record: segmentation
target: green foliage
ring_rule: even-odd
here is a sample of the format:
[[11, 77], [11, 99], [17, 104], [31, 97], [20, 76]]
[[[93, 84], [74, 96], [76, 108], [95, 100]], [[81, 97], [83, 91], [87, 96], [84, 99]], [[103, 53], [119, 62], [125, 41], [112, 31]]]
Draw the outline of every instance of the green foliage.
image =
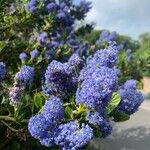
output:
[[41, 108], [43, 106], [42, 101], [43, 98], [42, 97], [41, 93], [36, 93], [34, 96], [34, 104], [37, 108]]
[[124, 113], [120, 112], [113, 112], [112, 115], [114, 119], [114, 121], [118, 122], [122, 122], [126, 121], [130, 119], [130, 116]]
[[141, 34], [140, 37], [140, 45], [139, 49], [135, 52], [135, 57], [138, 62], [140, 66], [140, 68], [143, 72], [143, 76], [150, 76], [150, 33], [143, 33], [145, 34]]
[[84, 36], [84, 39], [90, 43], [90, 44], [94, 45], [95, 43], [98, 39], [100, 35], [101, 31], [97, 30], [92, 30], [94, 31], [90, 31], [92, 32], [87, 34]]
[[109, 114], [117, 107], [121, 100], [121, 99], [120, 95], [116, 92], [112, 94], [112, 96], [111, 100], [108, 105], [106, 109], [107, 113], [108, 114]]
[[126, 80], [133, 79], [140, 81], [143, 77], [143, 72], [142, 67], [144, 67], [144, 64], [140, 64], [142, 63], [138, 60], [137, 59], [134, 55], [133, 53], [132, 58], [129, 62], [127, 56], [127, 55], [125, 51], [122, 51], [119, 55], [118, 64], [119, 65], [117, 65], [119, 69], [120, 69], [122, 74], [120, 78], [120, 83], [124, 83]]

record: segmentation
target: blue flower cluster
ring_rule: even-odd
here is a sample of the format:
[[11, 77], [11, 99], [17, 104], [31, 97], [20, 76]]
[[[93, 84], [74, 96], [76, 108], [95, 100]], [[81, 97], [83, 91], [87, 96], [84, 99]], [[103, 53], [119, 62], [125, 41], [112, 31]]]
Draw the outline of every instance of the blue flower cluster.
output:
[[34, 68], [25, 65], [25, 66], [22, 67], [18, 73], [16, 73], [14, 80], [15, 80], [14, 85], [14, 86], [9, 89], [9, 95], [10, 105], [17, 107], [18, 107], [21, 101], [21, 97], [23, 92], [26, 87], [31, 85], [34, 77]]
[[100, 130], [101, 136], [99, 137], [104, 138], [111, 134], [112, 130], [112, 126], [111, 126], [104, 113], [105, 112], [101, 113], [97, 112], [92, 113], [88, 112], [86, 116], [86, 120], [91, 124], [95, 126], [98, 126], [99, 128], [99, 132]]
[[[26, 6], [26, 10], [30, 12], [35, 17], [39, 17], [39, 15], [35, 16], [40, 12], [40, 19], [44, 18], [50, 14], [53, 16], [53, 21], [55, 24], [54, 28], [56, 30], [49, 32], [48, 29], [41, 32], [37, 35], [36, 36], [35, 40], [32, 41], [38, 42], [40, 45], [44, 47], [46, 51], [45, 53], [46, 57], [45, 58], [49, 60], [51, 58], [51, 54], [55, 55], [57, 52], [57, 50], [59, 50], [65, 45], [66, 45], [71, 48], [73, 52], [77, 51], [82, 51], [85, 47], [84, 43], [78, 40], [74, 30], [74, 27], [76, 20], [80, 20], [84, 19], [87, 13], [91, 8], [91, 3], [84, 0], [83, 0], [77, 5], [74, 4], [72, 0], [67, 0], [69, 1], [63, 0], [59, 1], [51, 0], [46, 1], [38, 0], [40, 1], [34, 0], [30, 0], [30, 1]], [[48, 51], [51, 49], [52, 53]]]
[[48, 121], [53, 123], [57, 122], [56, 123], [60, 120], [63, 119], [64, 115], [64, 110], [63, 103], [60, 99], [60, 98], [53, 96], [51, 96], [47, 102], [45, 104], [43, 110], [43, 114]]
[[81, 85], [78, 89], [76, 93], [76, 103], [79, 104], [85, 104], [87, 107], [97, 109], [103, 108], [104, 109], [107, 105], [111, 97], [112, 92], [116, 90], [118, 79], [117, 73], [116, 70], [106, 67], [102, 66], [104, 67], [101, 67], [94, 70], [96, 71], [91, 72], [91, 75], [83, 81]]
[[59, 123], [63, 118], [64, 116], [64, 110], [63, 103], [59, 98], [55, 96], [51, 96], [47, 102], [46, 102], [44, 106], [43, 113], [41, 114], [39, 114], [30, 118], [28, 125], [28, 129], [32, 136], [35, 138], [39, 139], [43, 144], [46, 143], [50, 142], [49, 144], [53, 141], [49, 140], [52, 138], [53, 134], [54, 133], [52, 133], [54, 129]]
[[71, 121], [65, 124], [56, 125], [54, 128], [54, 126], [52, 127], [51, 123], [47, 122], [43, 114], [40, 114], [30, 118], [28, 125], [28, 129], [31, 135], [35, 138], [40, 140], [41, 144], [47, 147], [50, 147], [56, 144], [57, 145], [61, 147], [62, 149], [67, 150], [76, 150], [81, 147], [87, 144], [93, 137], [93, 130], [90, 126], [82, 124], [82, 127], [79, 127], [79, 125], [77, 122]]
[[99, 39], [97, 40], [96, 44], [99, 45], [103, 42], [109, 42], [107, 43], [114, 41], [115, 41], [118, 36], [116, 32], [115, 31], [110, 33], [109, 31], [105, 30], [103, 30], [100, 35]]
[[39, 1], [35, 0], [31, 0], [26, 6], [26, 9], [29, 10], [32, 14], [35, 13], [35, 12], [37, 8], [36, 9], [37, 3]]
[[6, 65], [2, 62], [0, 62], [0, 84], [2, 82], [5, 77], [6, 73]]
[[9, 89], [9, 95], [10, 105], [17, 107], [20, 103], [21, 99], [22, 91], [23, 93], [23, 88], [21, 87], [17, 87], [15, 86]]
[[55, 95], [62, 98], [63, 99], [65, 98], [71, 93], [75, 90], [76, 90], [78, 79], [78, 75], [77, 70], [80, 70], [83, 66], [83, 60], [77, 55], [79, 54], [73, 54], [71, 58], [69, 59], [68, 63], [64, 63], [64, 64], [59, 62], [55, 60], [53, 60], [48, 66], [45, 75], [45, 84], [43, 88], [43, 92], [47, 95], [49, 96], [51, 95]]
[[98, 127], [98, 129], [101, 134], [100, 138], [104, 138], [108, 136], [112, 131], [112, 127], [108, 120], [106, 116], [106, 108], [111, 99], [112, 95], [112, 93], [118, 90], [118, 82], [119, 70], [118, 70], [114, 67], [116, 63], [117, 59], [118, 53], [119, 52], [115, 45], [111, 45], [106, 49], [98, 50], [94, 55], [89, 57], [86, 62], [86, 67], [82, 69], [80, 73], [79, 80], [81, 84], [77, 90], [76, 95], [76, 103], [77, 105], [82, 104], [84, 105], [93, 112], [94, 110], [94, 114], [91, 114], [91, 112], [87, 113], [86, 120], [91, 124]]
[[23, 63], [27, 58], [27, 54], [23, 52], [21, 54], [20, 52], [19, 58]]
[[31, 59], [34, 59], [38, 57], [39, 55], [39, 51], [36, 49], [30, 52]]
[[141, 92], [136, 89], [136, 81], [134, 80], [130, 80], [128, 81], [122, 86], [121, 87], [119, 91], [119, 93], [121, 97], [121, 101], [118, 106], [116, 110], [117, 111], [122, 112], [126, 114], [130, 115], [136, 112], [143, 101], [144, 101], [145, 97]]
[[31, 85], [32, 81], [33, 81], [34, 73], [34, 68], [33, 68], [29, 66], [26, 66], [26, 65], [22, 67], [19, 72], [15, 75], [15, 79], [17, 83], [21, 86], [25, 86], [26, 88], [27, 85]]
[[81, 147], [87, 144], [93, 137], [93, 129], [88, 125], [84, 125], [83, 123], [81, 129], [78, 124], [78, 123], [72, 121], [65, 124], [62, 124], [58, 127], [57, 132], [59, 133], [57, 137], [55, 137], [55, 141], [57, 145], [60, 145], [62, 149], [67, 150], [76, 150]]

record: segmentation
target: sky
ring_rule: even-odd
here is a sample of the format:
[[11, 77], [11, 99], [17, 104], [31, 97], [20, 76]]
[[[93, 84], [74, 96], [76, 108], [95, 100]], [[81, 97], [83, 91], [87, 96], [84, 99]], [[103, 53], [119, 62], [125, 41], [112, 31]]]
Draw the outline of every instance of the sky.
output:
[[[88, 0], [92, 2], [93, 9], [92, 7], [91, 11], [87, 14], [86, 21], [89, 22], [95, 22], [96, 24], [95, 28], [98, 29], [107, 29], [111, 31], [115, 31], [121, 34], [125, 35], [130, 36], [134, 39], [137, 39], [140, 34], [144, 32], [150, 32], [150, 0]], [[76, 0], [79, 1], [81, 0]]]

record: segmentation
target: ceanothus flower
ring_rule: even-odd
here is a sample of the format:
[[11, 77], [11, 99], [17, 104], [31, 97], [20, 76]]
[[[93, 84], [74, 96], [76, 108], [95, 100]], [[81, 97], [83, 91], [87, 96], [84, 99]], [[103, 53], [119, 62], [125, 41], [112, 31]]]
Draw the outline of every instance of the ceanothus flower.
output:
[[47, 60], [49, 60], [53, 58], [54, 52], [53, 50], [47, 50], [45, 53], [44, 58]]
[[121, 97], [121, 101], [118, 106], [117, 105], [116, 111], [122, 112], [126, 114], [130, 115], [136, 112], [141, 104], [144, 100], [145, 98], [143, 94], [139, 91], [135, 89], [136, 84], [134, 80], [130, 80], [126, 82], [119, 91], [119, 93]]
[[39, 51], [36, 49], [30, 52], [31, 59], [34, 59], [38, 57], [39, 55]]
[[37, 139], [44, 138], [46, 137], [47, 133], [51, 128], [51, 126], [50, 122], [46, 120], [44, 116], [41, 114], [37, 114], [39, 115], [36, 115], [32, 117], [29, 119], [28, 128], [29, 131], [32, 136]]
[[69, 58], [68, 63], [68, 65], [75, 67], [78, 67], [78, 69], [82, 69], [84, 65], [84, 62], [82, 58], [76, 53], [75, 53]]
[[17, 87], [15, 86], [9, 89], [9, 95], [10, 105], [14, 106], [18, 106], [19, 105], [21, 101], [21, 97], [23, 90], [23, 88], [21, 87]]
[[101, 33], [99, 38], [96, 42], [97, 45], [101, 44], [106, 38], [109, 34], [109, 31], [105, 30], [104, 29]]
[[94, 112], [92, 115], [89, 111], [86, 116], [86, 120], [91, 124], [97, 126], [99, 126], [99, 129], [101, 133], [101, 136], [99, 137], [104, 138], [111, 134], [112, 130], [112, 127], [106, 118], [106, 115], [104, 113]]
[[82, 18], [86, 17], [87, 11], [88, 13], [91, 8], [92, 8], [91, 4], [92, 3], [84, 0], [80, 1], [80, 3], [77, 7], [76, 5], [76, 18], [79, 20], [84, 19]]
[[63, 64], [57, 61], [53, 60], [48, 66], [45, 74], [45, 84], [43, 88], [43, 92], [47, 95], [49, 96], [52, 95], [59, 96], [59, 97], [64, 99], [65, 98], [69, 95], [68, 94], [74, 90], [74, 85], [72, 81], [72, 74], [67, 69], [67, 65], [65, 64]]
[[47, 134], [45, 134], [44, 138], [40, 138], [40, 142], [43, 146], [50, 147], [54, 145], [55, 144], [55, 140], [54, 140], [56, 136], [56, 132], [57, 133], [55, 128], [51, 128], [53, 129], [51, 131], [47, 131]]
[[31, 84], [33, 80], [34, 74], [34, 68], [29, 66], [26, 66], [26, 65], [22, 67], [19, 72], [15, 75], [15, 79], [19, 85], [25, 86], [30, 85], [31, 85]]
[[117, 33], [114, 31], [110, 33], [106, 38], [107, 42], [114, 41], [115, 41], [117, 37]]
[[5, 63], [1, 62], [0, 63], [0, 84], [2, 82], [5, 77], [6, 73], [6, 67]]
[[40, 33], [37, 39], [37, 41], [41, 44], [46, 44], [48, 40], [48, 33], [47, 32], [43, 32], [41, 33]]
[[64, 108], [63, 103], [60, 98], [59, 98], [55, 96], [51, 96], [47, 102], [45, 104], [43, 110], [43, 114], [45, 118], [49, 121], [54, 123], [58, 123], [62, 118], [63, 120], [64, 114]]
[[86, 125], [82, 124], [82, 127], [78, 129], [70, 135], [67, 136], [66, 141], [67, 144], [66, 144], [64, 149], [77, 150], [77, 149], [82, 147], [90, 142], [90, 141], [93, 137], [93, 129], [88, 125]]
[[105, 49], [99, 50], [95, 53], [93, 57], [89, 57], [87, 61], [87, 65], [91, 67], [92, 66], [98, 67], [102, 66], [111, 67], [109, 68], [114, 67], [115, 63], [116, 64], [118, 53], [118, 51], [112, 48], [108, 48], [110, 49]]
[[136, 80], [128, 80], [120, 87], [123, 89], [131, 89], [136, 90]]
[[27, 8], [25, 9], [29, 11], [33, 14], [34, 14], [37, 8], [36, 6], [37, 4], [37, 0], [31, 0], [30, 2], [26, 4], [25, 8]]
[[66, 139], [68, 135], [70, 135], [77, 130], [78, 126], [79, 125], [75, 122], [73, 121], [69, 121], [71, 122], [67, 122], [66, 124], [60, 124], [57, 129], [57, 133], [59, 134], [55, 137], [55, 142], [57, 145], [64, 146], [66, 143]]
[[45, 84], [48, 84], [52, 82], [58, 83], [62, 83], [67, 80], [63, 77], [66, 77], [67, 76], [66, 71], [65, 65], [55, 60], [54, 60], [48, 65], [45, 75]]
[[144, 97], [142, 93], [135, 90], [130, 89], [126, 90], [128, 89], [120, 89], [119, 92], [121, 97], [121, 101], [117, 108], [117, 111], [125, 113], [129, 115], [130, 115], [136, 112], [141, 104], [144, 100]]
[[50, 2], [52, 3], [47, 4], [46, 8], [48, 12], [52, 12], [56, 10], [57, 6], [54, 2]]
[[27, 58], [27, 54], [23, 52], [21, 54], [20, 52], [19, 58], [23, 63]]
[[93, 70], [93, 73], [91, 73], [91, 76], [83, 81], [78, 89], [76, 93], [76, 103], [79, 104], [84, 104], [88, 107], [97, 109], [102, 108], [104, 109], [107, 105], [111, 97], [112, 92], [116, 90], [118, 83], [118, 74], [115, 69], [113, 69], [106, 67], [100, 67], [99, 69]]

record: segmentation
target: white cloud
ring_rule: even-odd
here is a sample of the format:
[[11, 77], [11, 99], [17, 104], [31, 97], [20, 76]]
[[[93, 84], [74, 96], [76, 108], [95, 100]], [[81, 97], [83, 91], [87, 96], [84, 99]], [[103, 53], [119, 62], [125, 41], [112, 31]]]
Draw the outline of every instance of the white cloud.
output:
[[120, 33], [120, 34], [124, 34], [134, 37], [132, 38], [137, 38], [140, 33], [149, 31], [150, 33], [150, 21], [149, 17], [150, 15], [150, 11], [149, 7], [150, 5], [150, 1], [148, 0], [141, 0], [143, 1], [135, 0], [92, 0], [93, 7], [91, 11], [88, 14], [86, 19], [88, 22], [92, 22], [91, 21], [96, 23], [96, 28], [99, 29], [108, 29], [112, 31], [114, 30]]

